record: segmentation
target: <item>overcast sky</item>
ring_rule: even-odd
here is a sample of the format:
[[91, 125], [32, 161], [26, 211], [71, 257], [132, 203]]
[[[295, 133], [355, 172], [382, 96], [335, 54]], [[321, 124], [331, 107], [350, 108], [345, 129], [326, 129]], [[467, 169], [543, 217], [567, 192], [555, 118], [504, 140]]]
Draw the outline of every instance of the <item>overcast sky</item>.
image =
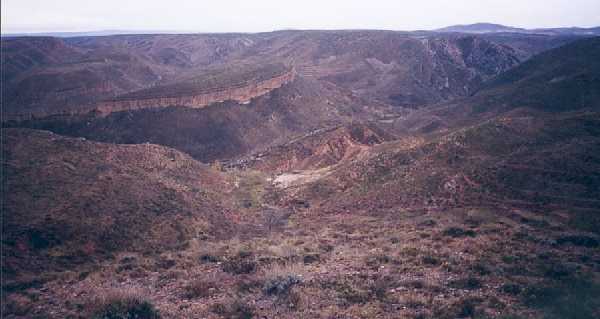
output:
[[238, 31], [243, 32], [269, 31], [283, 29], [380, 29], [403, 30], [431, 29], [456, 24], [465, 24], [479, 22], [490, 22], [523, 27], [600, 26], [600, 0], [419, 0], [413, 1], [391, 0], [253, 0], [168, 0], [162, 1], [140, 0], [1, 0], [2, 33], [24, 32], [115, 30], [155, 30], [218, 32]]

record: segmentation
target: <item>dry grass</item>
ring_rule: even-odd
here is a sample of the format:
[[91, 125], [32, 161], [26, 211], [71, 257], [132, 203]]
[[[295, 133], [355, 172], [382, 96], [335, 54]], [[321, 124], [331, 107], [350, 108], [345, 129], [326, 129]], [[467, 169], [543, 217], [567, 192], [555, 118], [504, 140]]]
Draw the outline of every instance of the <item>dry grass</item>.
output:
[[289, 276], [296, 276], [305, 279], [305, 280], [311, 277], [309, 270], [303, 264], [295, 263], [279, 263], [273, 264], [268, 267], [261, 269], [260, 277], [265, 280]]
[[138, 288], [129, 287], [99, 291], [95, 297], [88, 303], [88, 312], [90, 317], [94, 319], [129, 319], [133, 318], [140, 319], [156, 319], [160, 318], [160, 314], [149, 299], [146, 292]]

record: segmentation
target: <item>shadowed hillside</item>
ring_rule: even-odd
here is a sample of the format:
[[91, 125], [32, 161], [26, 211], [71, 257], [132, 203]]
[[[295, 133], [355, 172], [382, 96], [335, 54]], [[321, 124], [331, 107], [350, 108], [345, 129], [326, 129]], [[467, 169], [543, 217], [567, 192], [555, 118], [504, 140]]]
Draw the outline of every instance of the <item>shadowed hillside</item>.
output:
[[64, 137], [45, 131], [22, 129], [3, 129], [2, 155], [7, 193], [2, 197], [3, 215], [2, 243], [3, 247], [3, 272], [7, 279], [24, 276], [31, 272], [45, 272], [56, 269], [67, 269], [111, 256], [118, 251], [136, 251], [152, 253], [167, 249], [180, 249], [199, 236], [222, 237], [235, 227], [223, 195], [232, 189], [230, 183], [225, 177], [186, 155], [172, 149], [150, 144], [130, 146], [98, 143]]
[[542, 53], [518, 67], [503, 74], [487, 84], [479, 95], [486, 98], [476, 110], [483, 111], [487, 108], [501, 104], [516, 107], [531, 107], [547, 111], [561, 111], [588, 108], [597, 109], [600, 105], [600, 36], [586, 40], [581, 40], [557, 49]]

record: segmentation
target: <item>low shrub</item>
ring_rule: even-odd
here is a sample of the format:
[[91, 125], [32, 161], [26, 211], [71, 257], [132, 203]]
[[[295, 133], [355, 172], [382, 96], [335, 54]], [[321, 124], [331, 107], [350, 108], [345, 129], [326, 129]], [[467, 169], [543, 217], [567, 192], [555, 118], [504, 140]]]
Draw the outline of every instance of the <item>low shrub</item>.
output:
[[391, 287], [396, 285], [396, 282], [392, 278], [386, 277], [377, 278], [369, 287], [369, 290], [373, 298], [374, 298], [382, 302], [387, 302], [389, 298], [388, 291]]
[[522, 290], [521, 286], [517, 284], [513, 283], [506, 283], [500, 287], [500, 290], [505, 293], [512, 295], [518, 295]]
[[600, 241], [595, 238], [590, 236], [576, 235], [565, 236], [559, 237], [555, 242], [560, 245], [564, 244], [568, 244], [590, 248], [595, 248], [600, 246]]
[[370, 292], [351, 285], [347, 283], [343, 283], [338, 285], [335, 287], [336, 291], [340, 297], [344, 299], [348, 302], [352, 304], [363, 304], [371, 300], [371, 296]]
[[217, 314], [222, 316], [228, 319], [252, 319], [254, 316], [254, 308], [237, 298], [228, 303], [219, 303], [212, 306], [212, 311]]
[[287, 294], [293, 286], [298, 284], [302, 282], [302, 278], [297, 275], [291, 274], [283, 276], [279, 276], [266, 280], [263, 286], [263, 290], [266, 294], [273, 295], [278, 295]]
[[101, 293], [97, 300], [94, 300], [91, 309], [91, 319], [159, 319], [160, 315], [158, 311], [148, 299], [143, 296], [138, 290], [132, 289], [120, 289]]
[[470, 269], [471, 271], [475, 272], [475, 273], [483, 276], [491, 274], [491, 272], [492, 272], [488, 266], [481, 262], [480, 262], [471, 266]]
[[10, 294], [7, 296], [3, 296], [2, 305], [2, 314], [8, 316], [12, 315], [23, 316], [29, 313], [32, 308], [31, 300], [28, 296], [21, 294], [16, 293], [14, 294]]
[[441, 264], [441, 262], [437, 257], [430, 255], [424, 255], [421, 259], [423, 264], [426, 265], [437, 266]]
[[443, 232], [443, 235], [455, 238], [466, 237], [475, 237], [476, 233], [472, 230], [466, 230], [462, 228], [458, 227], [448, 227], [450, 228], [446, 228]]
[[247, 293], [251, 292], [255, 290], [260, 290], [263, 286], [263, 281], [262, 281], [258, 279], [254, 276], [243, 276], [243, 277], [237, 280], [236, 283], [236, 288], [239, 293]]
[[450, 305], [434, 309], [434, 313], [433, 318], [440, 319], [472, 318], [480, 318], [481, 311], [477, 309], [482, 300], [478, 298], [472, 297], [463, 297]]
[[320, 259], [320, 255], [318, 254], [306, 254], [308, 255], [304, 255], [303, 260], [304, 263], [307, 264], [318, 262]]
[[255, 272], [257, 268], [257, 264], [254, 259], [252, 253], [241, 252], [234, 256], [227, 259], [222, 263], [222, 267], [223, 271], [234, 274], [247, 274]]
[[185, 288], [184, 297], [188, 299], [203, 298], [207, 297], [217, 290], [218, 284], [215, 280], [209, 279], [195, 279], [190, 282]]
[[221, 260], [222, 259], [217, 256], [211, 254], [205, 253], [206, 254], [201, 254], [199, 257], [199, 261], [202, 263], [215, 263], [221, 261]]
[[449, 285], [450, 287], [458, 289], [467, 289], [469, 290], [478, 289], [482, 287], [481, 281], [478, 278], [474, 277], [467, 277], [450, 282]]
[[303, 266], [299, 264], [274, 264], [269, 269], [265, 269], [262, 275], [263, 285], [263, 293], [270, 295], [284, 295], [288, 293], [292, 287], [303, 282], [305, 272]]

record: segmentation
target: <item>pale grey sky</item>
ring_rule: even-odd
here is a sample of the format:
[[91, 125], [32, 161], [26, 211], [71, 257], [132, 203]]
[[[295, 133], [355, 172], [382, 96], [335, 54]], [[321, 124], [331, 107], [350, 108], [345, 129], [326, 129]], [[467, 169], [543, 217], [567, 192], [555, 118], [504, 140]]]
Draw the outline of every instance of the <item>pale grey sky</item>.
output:
[[462, 0], [458, 1], [428, 0], [407, 1], [397, 0], [236, 0], [169, 0], [163, 1], [141, 0], [1, 0], [2, 33], [21, 32], [80, 31], [116, 29], [123, 30], [168, 30], [210, 32], [252, 32], [288, 29], [377, 29], [403, 30], [432, 29], [455, 24], [465, 24], [479, 22], [490, 22], [528, 28], [547, 27], [579, 26], [583, 27], [600, 26], [600, 0]]

